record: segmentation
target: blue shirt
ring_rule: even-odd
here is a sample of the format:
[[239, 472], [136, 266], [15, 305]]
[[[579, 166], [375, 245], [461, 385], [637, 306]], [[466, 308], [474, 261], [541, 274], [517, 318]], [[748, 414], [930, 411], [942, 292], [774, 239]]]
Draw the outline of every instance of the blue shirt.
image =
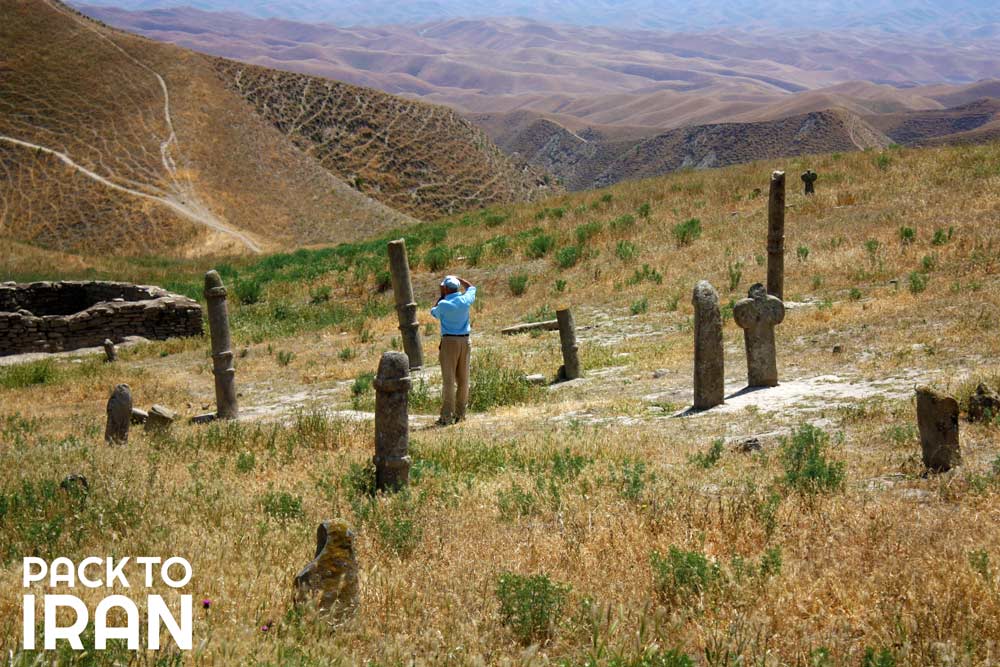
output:
[[441, 321], [441, 335], [466, 335], [470, 333], [470, 307], [474, 303], [476, 294], [476, 286], [469, 286], [463, 294], [456, 292], [448, 294], [430, 311], [432, 316]]

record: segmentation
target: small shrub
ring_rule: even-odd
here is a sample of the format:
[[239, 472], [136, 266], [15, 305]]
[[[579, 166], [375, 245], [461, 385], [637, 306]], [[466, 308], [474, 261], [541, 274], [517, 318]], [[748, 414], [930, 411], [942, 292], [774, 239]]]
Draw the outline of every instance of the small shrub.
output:
[[612, 202], [613, 198], [613, 194], [609, 193], [606, 193], [601, 196], [599, 201], [606, 204]]
[[896, 667], [896, 659], [889, 648], [883, 648], [876, 652], [875, 648], [867, 647], [861, 663], [862, 667]]
[[348, 347], [341, 349], [338, 355], [339, 359], [343, 361], [348, 361], [355, 358], [356, 354], [355, 349]]
[[701, 221], [697, 218], [691, 218], [689, 220], [679, 223], [673, 227], [672, 232], [674, 238], [678, 246], [685, 246], [700, 238], [702, 232]]
[[289, 351], [282, 350], [277, 353], [277, 360], [279, 364], [284, 367], [289, 365], [294, 358], [295, 354]]
[[655, 550], [650, 558], [653, 569], [656, 589], [664, 598], [680, 600], [707, 592], [711, 586], [720, 579], [721, 573], [719, 566], [709, 560], [703, 553], [683, 550], [671, 546], [665, 557]]
[[502, 520], [507, 521], [512, 521], [518, 518], [536, 515], [540, 510], [536, 496], [529, 491], [524, 490], [516, 483], [512, 483], [510, 488], [499, 492], [497, 501], [499, 513]]
[[262, 497], [261, 504], [264, 512], [270, 516], [281, 521], [303, 518], [304, 514], [302, 507], [302, 500], [301, 496], [294, 496], [286, 492], [275, 493], [269, 492]]
[[555, 244], [555, 240], [553, 236], [546, 234], [540, 234], [533, 238], [528, 247], [527, 252], [528, 257], [535, 259], [543, 257], [552, 250]]
[[432, 272], [438, 272], [445, 268], [452, 261], [452, 250], [446, 246], [435, 246], [426, 253], [424, 260], [427, 265], [428, 270]]
[[870, 239], [864, 242], [864, 247], [871, 257], [874, 257], [880, 247], [879, 241], [875, 239]]
[[562, 279], [556, 279], [554, 287], [557, 292], [564, 292], [567, 285], [566, 280]]
[[826, 457], [826, 450], [829, 440], [829, 435], [819, 428], [809, 424], [805, 424], [792, 433], [791, 440], [785, 439], [782, 444], [781, 459], [784, 470], [783, 482], [789, 487], [801, 493], [813, 494], [840, 490], [844, 486], [845, 475], [843, 462], [829, 461]]
[[646, 489], [647, 482], [655, 481], [654, 475], [646, 472], [646, 464], [642, 461], [625, 460], [619, 463], [617, 467], [612, 469], [611, 482], [617, 486], [620, 494], [625, 500], [634, 501], [640, 501]]
[[580, 258], [581, 253], [578, 246], [567, 246], [560, 249], [556, 254], [556, 262], [560, 269], [566, 269], [576, 265]]
[[947, 231], [943, 229], [937, 229], [934, 234], [931, 243], [936, 246], [941, 246], [947, 244], [952, 239], [954, 231], [954, 227], [949, 227]]
[[742, 281], [744, 263], [741, 261], [727, 263], [727, 271], [729, 279], [729, 291], [732, 292], [736, 290]]
[[697, 466], [706, 469], [714, 467], [721, 458], [724, 451], [724, 442], [722, 438], [714, 440], [707, 453], [697, 453], [691, 457], [691, 462]]
[[465, 254], [466, 261], [467, 265], [471, 267], [478, 266], [480, 263], [484, 254], [486, 247], [484, 243], [478, 243], [475, 245], [470, 247]]
[[578, 225], [575, 231], [576, 240], [579, 245], [585, 245], [593, 237], [601, 232], [603, 228], [602, 222], [594, 221]]
[[645, 281], [652, 282], [656, 284], [662, 284], [663, 278], [662, 274], [656, 270], [651, 268], [648, 264], [644, 264], [641, 269], [636, 269], [632, 276], [626, 281], [626, 285], [633, 286]]
[[916, 271], [910, 273], [908, 279], [909, 291], [914, 294], [918, 294], [924, 292], [927, 288], [929, 280], [929, 275], [925, 273]]
[[808, 247], [803, 245], [799, 245], [797, 249], [797, 257], [800, 262], [805, 262], [808, 258], [810, 251]]
[[892, 162], [891, 156], [883, 152], [879, 154], [876, 158], [875, 163], [877, 168], [884, 171], [888, 169]]
[[374, 378], [374, 373], [370, 372], [366, 372], [358, 376], [352, 385], [351, 390], [353, 397], [359, 397], [368, 393], [372, 390]]
[[849, 299], [852, 301], [859, 301], [863, 295], [860, 289], [856, 288], [851, 288], [849, 292]]
[[990, 560], [988, 552], [984, 550], [975, 550], [968, 553], [968, 558], [971, 568], [988, 583], [992, 582], [992, 575], [990, 567]]
[[507, 221], [507, 216], [502, 214], [494, 213], [488, 213], [488, 212], [483, 215], [483, 221], [487, 227], [496, 227]]
[[510, 629], [521, 642], [527, 644], [550, 636], [559, 620], [571, 588], [567, 585], [552, 581], [546, 574], [524, 576], [509, 572], [503, 572], [498, 579], [496, 593], [500, 606], [500, 614], [501, 622]]
[[252, 279], [248, 280], [241, 280], [237, 279], [234, 286], [234, 291], [238, 301], [244, 305], [252, 305], [260, 302], [263, 294], [263, 285], [261, 281]]
[[901, 226], [899, 232], [900, 242], [904, 245], [911, 245], [916, 239], [916, 232], [914, 228], [906, 226]]
[[523, 295], [527, 288], [529, 277], [525, 274], [517, 274], [510, 276], [508, 282], [508, 286], [511, 292], [515, 296], [519, 296]]
[[626, 240], [621, 240], [617, 242], [616, 249], [616, 256], [623, 261], [628, 261], [634, 259], [638, 252], [634, 243]]
[[610, 229], [615, 230], [620, 230], [632, 227], [635, 223], [635, 217], [629, 214], [626, 214], [613, 219], [609, 224]]
[[648, 312], [648, 301], [647, 297], [643, 297], [633, 302], [630, 306], [630, 313], [634, 316]]
[[936, 255], [925, 255], [921, 261], [921, 267], [923, 272], [927, 273], [934, 270], [937, 264], [937, 259]]
[[649, 218], [651, 211], [651, 207], [650, 203], [646, 202], [637, 207], [637, 213], [640, 217], [645, 219]]

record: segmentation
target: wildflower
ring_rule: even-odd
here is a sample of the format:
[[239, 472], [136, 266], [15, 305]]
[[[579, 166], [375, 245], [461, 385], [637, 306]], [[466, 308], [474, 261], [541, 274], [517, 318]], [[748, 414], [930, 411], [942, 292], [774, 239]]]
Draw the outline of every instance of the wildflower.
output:
[[202, 605], [203, 609], [209, 609], [211, 605], [211, 600], [207, 598], [206, 598], [202, 600]]

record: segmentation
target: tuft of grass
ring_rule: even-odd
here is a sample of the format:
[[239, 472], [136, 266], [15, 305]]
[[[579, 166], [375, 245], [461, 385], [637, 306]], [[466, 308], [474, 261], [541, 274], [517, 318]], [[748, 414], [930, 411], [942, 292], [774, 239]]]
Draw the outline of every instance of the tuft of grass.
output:
[[581, 252], [579, 246], [565, 246], [556, 253], [556, 262], [560, 269], [567, 269], [577, 264], [581, 256]]
[[702, 230], [701, 221], [697, 218], [692, 218], [677, 224], [672, 229], [672, 234], [674, 239], [678, 246], [684, 246], [689, 245], [702, 236]]
[[508, 280], [508, 286], [511, 292], [515, 296], [520, 296], [524, 294], [527, 288], [529, 277], [525, 274], [514, 274]]
[[711, 561], [701, 552], [687, 551], [671, 546], [665, 556], [654, 550], [650, 556], [650, 561], [654, 575], [654, 584], [658, 593], [666, 600], [681, 601], [706, 593], [721, 577], [721, 570], [718, 564]]
[[706, 453], [697, 453], [692, 456], [690, 460], [692, 464], [705, 469], [711, 468], [715, 466], [721, 458], [724, 451], [724, 443], [723, 439], [719, 438], [714, 440]]

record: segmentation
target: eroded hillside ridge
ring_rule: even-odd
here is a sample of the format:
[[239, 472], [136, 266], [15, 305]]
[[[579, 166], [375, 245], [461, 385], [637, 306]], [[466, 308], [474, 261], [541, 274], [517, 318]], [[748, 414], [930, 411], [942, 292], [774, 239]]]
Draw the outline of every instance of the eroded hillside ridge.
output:
[[413, 101], [327, 79], [254, 66], [223, 59], [214, 59], [215, 67], [230, 89], [243, 96], [259, 114], [327, 169], [365, 193], [398, 210], [422, 217], [435, 217], [482, 206], [531, 200], [551, 190], [540, 170], [514, 163], [477, 127], [448, 108]]

